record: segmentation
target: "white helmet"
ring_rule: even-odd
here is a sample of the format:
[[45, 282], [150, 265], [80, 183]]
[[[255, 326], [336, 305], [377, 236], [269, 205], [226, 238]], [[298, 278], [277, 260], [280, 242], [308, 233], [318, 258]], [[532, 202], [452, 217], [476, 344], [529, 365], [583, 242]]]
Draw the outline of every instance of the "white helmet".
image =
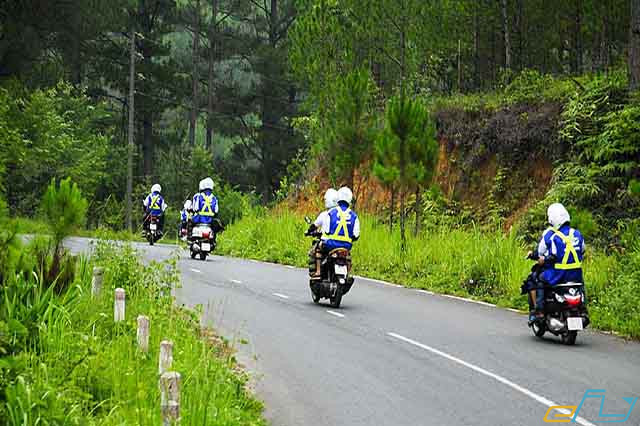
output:
[[353, 198], [353, 194], [351, 190], [347, 187], [341, 187], [337, 192], [337, 202], [342, 201], [347, 203], [347, 204], [351, 205]]
[[184, 204], [184, 209], [186, 210], [190, 210], [192, 207], [192, 201], [190, 200], [186, 200]]
[[568, 212], [564, 206], [560, 203], [555, 203], [550, 205], [547, 211], [548, 219], [549, 224], [554, 227], [557, 228], [570, 221], [570, 216]]
[[203, 186], [204, 180], [203, 178], [199, 183], [199, 189], [198, 187], [199, 191], [200, 191], [204, 190]]
[[207, 190], [205, 189], [213, 190], [214, 184], [213, 180], [209, 177], [206, 177], [202, 182], [202, 190]]
[[160, 193], [162, 190], [161, 186], [158, 184], [154, 184], [153, 186], [152, 184], [151, 190], [152, 194], [154, 192], [156, 192]]
[[324, 197], [325, 207], [328, 209], [335, 207], [337, 204], [338, 191], [333, 188], [329, 188], [325, 193]]

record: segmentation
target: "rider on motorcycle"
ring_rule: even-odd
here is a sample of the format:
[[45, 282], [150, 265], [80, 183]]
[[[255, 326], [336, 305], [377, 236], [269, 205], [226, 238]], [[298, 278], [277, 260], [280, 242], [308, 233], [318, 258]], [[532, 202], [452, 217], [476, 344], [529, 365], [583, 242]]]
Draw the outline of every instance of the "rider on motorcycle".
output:
[[[310, 229], [306, 233], [310, 234], [322, 228], [323, 222], [329, 211], [337, 205], [337, 200], [338, 192], [333, 188], [329, 188], [325, 193], [324, 198], [325, 206], [325, 210], [320, 213], [314, 223], [310, 225]], [[321, 276], [321, 263], [322, 255], [317, 244], [310, 250], [309, 254], [312, 264], [315, 263], [315, 273], [310, 274], [313, 279]]]
[[186, 231], [188, 236], [190, 224], [192, 217], [192, 201], [189, 199], [187, 199], [184, 204], [183, 209], [181, 212], [180, 235], [183, 235], [183, 231]]
[[164, 224], [164, 212], [168, 206], [161, 195], [162, 187], [158, 184], [154, 184], [151, 188], [150, 194], [143, 200], [144, 215], [145, 214], [143, 221], [145, 229], [147, 229], [147, 225], [151, 216], [158, 217], [158, 230], [159, 234], [163, 234]]
[[192, 206], [194, 214], [192, 220], [194, 224], [211, 224], [219, 209], [217, 198], [212, 193], [214, 184], [212, 178], [208, 177], [203, 179], [200, 184], [201, 192], [195, 195], [193, 199]]
[[[359, 238], [360, 234], [360, 223], [356, 213], [349, 208], [352, 203], [353, 197], [352, 191], [347, 187], [341, 187], [337, 193], [337, 206], [329, 210], [327, 214], [322, 219], [322, 241], [320, 249], [323, 255], [327, 255], [333, 250], [340, 248], [351, 250], [353, 242]], [[313, 278], [317, 279], [319, 278], [316, 274]]]
[[538, 265], [542, 267], [540, 273], [532, 273], [525, 284], [529, 292], [530, 320], [542, 316], [544, 300], [544, 287], [570, 282], [583, 283], [582, 263], [585, 251], [585, 244], [583, 235], [576, 229], [570, 227], [570, 215], [563, 205], [559, 203], [555, 203], [549, 206], [547, 213], [549, 223], [551, 227], [545, 230], [536, 250], [529, 253], [529, 257], [538, 260]]

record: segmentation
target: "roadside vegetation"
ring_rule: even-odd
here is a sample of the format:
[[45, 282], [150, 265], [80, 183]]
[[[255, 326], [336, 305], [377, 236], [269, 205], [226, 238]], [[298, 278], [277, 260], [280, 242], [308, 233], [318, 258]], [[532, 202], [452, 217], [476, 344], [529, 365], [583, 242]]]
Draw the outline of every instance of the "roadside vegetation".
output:
[[[199, 310], [193, 311], [175, 306], [170, 290], [180, 285], [175, 260], [145, 265], [133, 248], [125, 243], [98, 242], [91, 258], [73, 255], [58, 244], [84, 221], [78, 213], [86, 203], [75, 186], [67, 180], [49, 187], [41, 207], [48, 210], [64, 209], [47, 224], [48, 237], [37, 237], [25, 245], [17, 236], [15, 223], [7, 219], [5, 207], [0, 198], [0, 337], [0, 424], [13, 426], [44, 425], [156, 425], [162, 423], [158, 382], [158, 354], [161, 339], [174, 342], [173, 369], [181, 373], [181, 424], [262, 425], [262, 405], [245, 391], [246, 378], [237, 368], [232, 351], [210, 331], [202, 328]], [[143, 314], [150, 318], [149, 353], [139, 352], [136, 343], [136, 317]], [[126, 292], [126, 319], [120, 323], [113, 322], [114, 289], [121, 286]], [[91, 296], [91, 277], [93, 266], [102, 266], [105, 272], [101, 295]]]

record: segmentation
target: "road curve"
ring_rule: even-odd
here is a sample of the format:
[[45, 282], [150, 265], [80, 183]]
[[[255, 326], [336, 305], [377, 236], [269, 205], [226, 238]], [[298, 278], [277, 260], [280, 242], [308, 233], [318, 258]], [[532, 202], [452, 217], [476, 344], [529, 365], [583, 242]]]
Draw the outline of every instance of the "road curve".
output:
[[[606, 389], [605, 413], [626, 413], [630, 406], [622, 397], [640, 397], [640, 344], [592, 331], [582, 332], [575, 347], [564, 346], [555, 338], [537, 339], [527, 330], [525, 316], [502, 309], [359, 278], [339, 310], [311, 303], [305, 270], [253, 261], [213, 256], [205, 262], [190, 259], [183, 250], [179, 264], [182, 274], [182, 287], [175, 292], [178, 302], [189, 306], [204, 305], [206, 322], [236, 343], [241, 362], [252, 372], [258, 397], [265, 401], [267, 418], [277, 426], [315, 425], [412, 425], [541, 425], [549, 405], [578, 405], [587, 389]], [[601, 424], [599, 401], [591, 397], [580, 409], [578, 423], [584, 425]], [[138, 244], [147, 259], [162, 260], [177, 252], [174, 246], [157, 245], [153, 247]], [[74, 251], [86, 251], [90, 240], [71, 238], [67, 243]], [[640, 426], [640, 402], [624, 424]]]

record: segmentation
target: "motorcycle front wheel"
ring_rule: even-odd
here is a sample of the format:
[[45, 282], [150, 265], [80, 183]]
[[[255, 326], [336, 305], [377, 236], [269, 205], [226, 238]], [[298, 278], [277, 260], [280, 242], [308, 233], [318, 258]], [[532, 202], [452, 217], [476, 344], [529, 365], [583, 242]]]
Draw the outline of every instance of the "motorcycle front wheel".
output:
[[540, 324], [539, 322], [535, 321], [531, 326], [532, 331], [535, 336], [539, 338], [542, 338], [546, 331], [545, 326]]
[[332, 298], [330, 298], [331, 307], [336, 308], [336, 309], [340, 307], [342, 296], [342, 290], [341, 286], [337, 286], [335, 294]]

